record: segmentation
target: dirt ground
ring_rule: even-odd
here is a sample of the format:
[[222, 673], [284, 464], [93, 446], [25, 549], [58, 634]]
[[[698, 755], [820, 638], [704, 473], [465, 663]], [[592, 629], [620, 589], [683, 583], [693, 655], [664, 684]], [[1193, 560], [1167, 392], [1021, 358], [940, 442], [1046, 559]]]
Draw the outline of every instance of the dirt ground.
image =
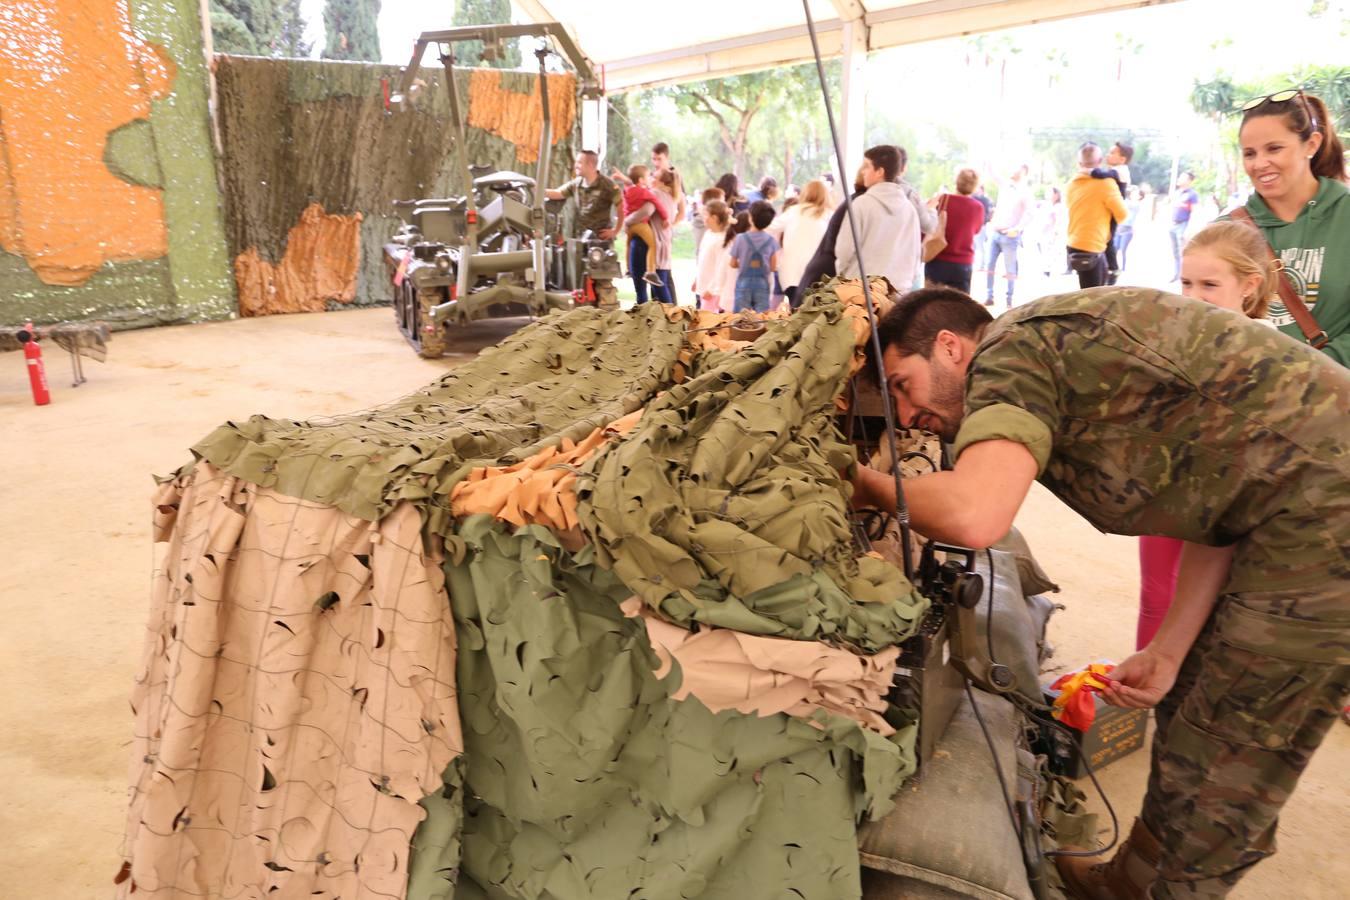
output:
[[[490, 327], [435, 363], [417, 358], [396, 332], [387, 308], [163, 328], [115, 335], [107, 364], [85, 363], [89, 383], [72, 390], [66, 354], [49, 345], [46, 360], [55, 400], [44, 409], [32, 406], [20, 353], [0, 354], [0, 487], [5, 513], [0, 519], [0, 683], [7, 686], [0, 704], [0, 767], [7, 773], [0, 808], [0, 855], [5, 875], [0, 897], [69, 899], [110, 897], [123, 829], [131, 719], [127, 700], [141, 650], [151, 568], [150, 511], [151, 474], [165, 474], [189, 460], [188, 447], [224, 420], [258, 414], [303, 419], [350, 412], [397, 398], [431, 380], [501, 334]], [[1058, 662], [1068, 668], [1099, 658], [1119, 659], [1133, 647], [1137, 584], [1134, 540], [1099, 534], [1037, 487], [1018, 521], [1051, 576], [1061, 584], [1064, 609], [1051, 623]], [[1241, 900], [1269, 897], [1342, 898], [1350, 878], [1350, 817], [1346, 810], [1350, 728], [1338, 724], [1312, 764], [1281, 823], [1279, 855], [1257, 867], [1231, 896]], [[1102, 779], [1126, 829], [1137, 811], [1147, 768], [1142, 751], [1105, 768]]]

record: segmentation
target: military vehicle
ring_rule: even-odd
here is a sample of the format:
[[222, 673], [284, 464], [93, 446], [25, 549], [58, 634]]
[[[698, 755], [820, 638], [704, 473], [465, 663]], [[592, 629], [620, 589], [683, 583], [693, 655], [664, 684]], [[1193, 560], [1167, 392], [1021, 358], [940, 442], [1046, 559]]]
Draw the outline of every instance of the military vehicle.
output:
[[[561, 28], [553, 23], [515, 26], [473, 26], [421, 33], [391, 106], [400, 110], [412, 103], [422, 58], [429, 44], [439, 46], [454, 125], [457, 166], [468, 189], [463, 196], [394, 202], [404, 223], [383, 250], [393, 289], [393, 304], [398, 327], [423, 357], [436, 358], [444, 352], [446, 328], [487, 316], [543, 315], [551, 309], [567, 309], [575, 301], [613, 303], [612, 279], [618, 277], [617, 258], [608, 242], [564, 239], [559, 203], [549, 216], [544, 190], [551, 157], [552, 127], [545, 65], [554, 51], [543, 45], [537, 51], [543, 124], [535, 176], [471, 165], [465, 151], [465, 118], [456, 89], [453, 45], [468, 41], [482, 41], [489, 47], [500, 46], [502, 41], [527, 36], [551, 38], [577, 71], [583, 97], [598, 96], [598, 85], [588, 63]], [[580, 274], [568, 259], [581, 260]]]

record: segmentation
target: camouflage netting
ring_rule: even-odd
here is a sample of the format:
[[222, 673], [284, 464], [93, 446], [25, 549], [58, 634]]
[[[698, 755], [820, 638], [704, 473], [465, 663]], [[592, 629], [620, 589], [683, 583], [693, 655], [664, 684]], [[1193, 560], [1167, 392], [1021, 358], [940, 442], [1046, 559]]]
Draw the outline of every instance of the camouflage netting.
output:
[[836, 400], [861, 357], [860, 289], [821, 292], [750, 345], [727, 340], [728, 319], [652, 304], [622, 313], [585, 308], [545, 318], [415, 394], [369, 413], [307, 424], [258, 418], [221, 427], [194, 448], [201, 459], [161, 485], [157, 503], [165, 560], [158, 568], [145, 665], [135, 696], [137, 731], [123, 889], [158, 898], [201, 893], [412, 897], [595, 897], [858, 896], [857, 821], [883, 814], [914, 763], [915, 722], [885, 702], [900, 642], [914, 631], [927, 603], [889, 562], [853, 550], [840, 471], [853, 457], [831, 424]]
[[[400, 67], [347, 62], [217, 56], [215, 62], [226, 208], [226, 237], [239, 284], [241, 312], [246, 315], [324, 308], [325, 303], [368, 304], [389, 301], [390, 292], [380, 253], [400, 222], [390, 202], [461, 194], [464, 188], [453, 148], [453, 124], [443, 77], [430, 51], [420, 77], [426, 82], [413, 109], [391, 115], [385, 109], [385, 91], [398, 89]], [[461, 109], [468, 109], [467, 146], [469, 162], [533, 174], [538, 148], [536, 74], [457, 69]], [[561, 183], [571, 174], [575, 97], [575, 78], [556, 74], [549, 83], [554, 122], [550, 185]], [[316, 235], [307, 240], [322, 250], [335, 236], [317, 237], [320, 224], [343, 232], [335, 239], [360, 248], [352, 281], [351, 252], [334, 259], [335, 268], [291, 250], [291, 241], [306, 240], [304, 213]]]
[[199, 4], [156, 0], [46, 0], [0, 4], [0, 325], [100, 319], [120, 328], [229, 317], [235, 304], [225, 249], [209, 122], [208, 87]]

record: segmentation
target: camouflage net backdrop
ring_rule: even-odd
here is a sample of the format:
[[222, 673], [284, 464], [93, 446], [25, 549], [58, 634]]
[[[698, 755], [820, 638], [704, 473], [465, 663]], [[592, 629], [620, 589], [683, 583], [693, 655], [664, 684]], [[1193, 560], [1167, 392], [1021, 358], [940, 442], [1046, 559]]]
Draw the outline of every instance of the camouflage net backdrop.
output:
[[796, 315], [772, 320], [754, 344], [729, 340], [729, 318], [651, 304], [628, 311], [575, 310], [539, 321], [422, 390], [370, 413], [298, 423], [258, 417], [222, 426], [193, 448], [200, 460], [161, 485], [157, 503], [162, 554], [135, 708], [137, 720], [122, 896], [244, 895], [442, 898], [785, 895], [858, 897], [857, 821], [882, 815], [915, 763], [913, 715], [886, 705], [898, 643], [913, 633], [927, 605], [891, 563], [853, 549], [842, 470], [853, 456], [831, 424], [836, 402], [859, 363], [866, 324], [859, 286], [843, 283], [813, 295]]
[[[226, 231], [242, 315], [321, 310], [335, 304], [366, 304], [388, 301], [390, 290], [380, 252], [400, 224], [391, 201], [459, 195], [465, 191], [453, 144], [455, 131], [443, 73], [430, 50], [419, 75], [425, 83], [413, 108], [390, 115], [385, 106], [386, 91], [398, 90], [401, 67], [362, 63], [216, 55], [214, 65], [218, 96]], [[466, 149], [470, 162], [534, 175], [541, 123], [537, 74], [463, 69], [456, 71], [461, 109], [466, 111]], [[560, 184], [571, 175], [576, 86], [573, 75], [549, 75], [553, 138], [549, 184]]]

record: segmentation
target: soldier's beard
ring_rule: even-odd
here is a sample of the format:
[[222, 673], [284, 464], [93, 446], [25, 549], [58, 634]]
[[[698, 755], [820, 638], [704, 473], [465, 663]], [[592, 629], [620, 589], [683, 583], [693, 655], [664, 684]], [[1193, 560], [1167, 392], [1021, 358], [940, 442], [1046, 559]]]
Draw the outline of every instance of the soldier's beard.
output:
[[964, 413], [964, 377], [936, 364], [931, 370], [931, 395], [928, 403], [918, 418], [921, 427], [940, 436], [946, 442], [955, 441]]

